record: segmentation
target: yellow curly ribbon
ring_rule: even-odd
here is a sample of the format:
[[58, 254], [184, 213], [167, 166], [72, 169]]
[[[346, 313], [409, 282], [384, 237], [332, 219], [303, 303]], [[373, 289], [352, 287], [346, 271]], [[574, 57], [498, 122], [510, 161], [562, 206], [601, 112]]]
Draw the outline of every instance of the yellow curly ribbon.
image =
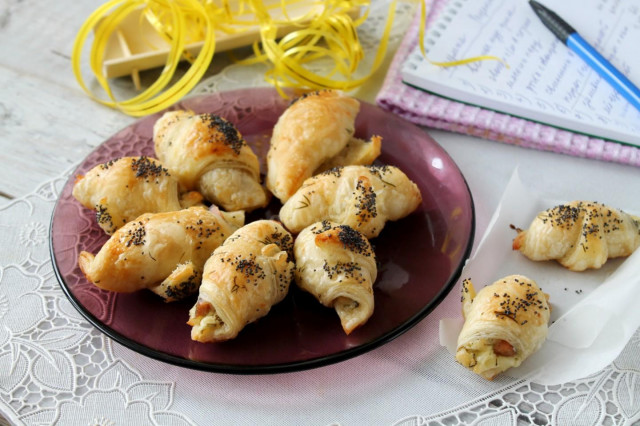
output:
[[436, 66], [447, 67], [463, 65], [475, 62], [489, 60], [495, 60], [501, 62], [507, 69], [510, 66], [501, 58], [491, 55], [483, 55], [457, 60], [442, 62], [438, 61], [434, 61], [428, 58], [425, 51], [424, 43], [426, 27], [426, 8], [423, 1], [420, 13], [421, 13], [420, 20], [421, 24], [419, 27], [419, 33], [418, 37], [420, 50], [424, 58], [431, 64]]
[[[357, 28], [368, 18], [370, 0], [284, 0], [267, 5], [261, 0], [152, 0], [110, 0], [93, 12], [79, 30], [72, 51], [72, 66], [74, 74], [82, 89], [94, 100], [133, 116], [143, 116], [157, 112], [180, 100], [199, 82], [209, 66], [215, 53], [215, 31], [236, 34], [260, 28], [260, 41], [253, 44], [254, 57], [238, 62], [246, 64], [264, 62], [272, 64], [264, 77], [286, 98], [283, 88], [290, 87], [314, 90], [327, 88], [348, 91], [358, 88], [379, 68], [385, 56], [398, 0], [392, 0], [389, 6], [388, 17], [370, 70], [364, 77], [352, 78], [365, 54], [358, 39]], [[170, 47], [168, 57], [160, 75], [154, 83], [136, 96], [122, 101], [116, 100], [103, 71], [103, 61], [108, 40], [128, 14], [141, 11], [140, 20], [146, 20]], [[99, 98], [85, 83], [81, 71], [81, 58], [86, 41], [93, 30], [94, 34], [89, 56], [89, 63], [96, 80], [108, 99]], [[501, 60], [492, 56], [481, 56], [452, 62], [431, 62], [440, 66], [453, 66], [481, 60]], [[333, 64], [322, 74], [311, 71], [307, 65], [319, 59], [330, 60]], [[421, 2], [420, 47], [424, 55], [423, 43], [426, 19], [426, 0], [407, 0]], [[297, 5], [314, 5], [309, 12], [294, 18], [290, 17], [288, 8]], [[177, 81], [172, 84], [178, 64], [184, 58], [192, 65]], [[278, 26], [293, 25], [300, 28], [277, 40]], [[185, 50], [187, 44], [203, 41], [202, 49], [195, 57]], [[353, 19], [350, 13], [356, 7], [365, 10], [359, 17]], [[276, 9], [281, 12], [285, 19], [275, 19], [271, 16]]]
[[[76, 38], [72, 52], [72, 67], [76, 78], [83, 90], [95, 100], [103, 104], [120, 110], [132, 116], [144, 116], [161, 110], [181, 99], [195, 86], [205, 72], [213, 56], [215, 45], [214, 27], [202, 4], [196, 0], [182, 0], [178, 1], [166, 0], [111, 0], [93, 12], [81, 28]], [[163, 10], [163, 27], [162, 35], [170, 41], [170, 49], [166, 64], [157, 80], [140, 94], [124, 101], [117, 101], [102, 70], [102, 62], [108, 39], [125, 17], [141, 7], [148, 7], [151, 14], [155, 8]], [[184, 53], [187, 26], [186, 11], [202, 23], [201, 27], [204, 43], [201, 50], [190, 67], [178, 81], [167, 88]], [[93, 28], [94, 38], [89, 61], [93, 73], [98, 83], [106, 93], [108, 100], [101, 99], [86, 86], [81, 71], [80, 60], [86, 39]]]

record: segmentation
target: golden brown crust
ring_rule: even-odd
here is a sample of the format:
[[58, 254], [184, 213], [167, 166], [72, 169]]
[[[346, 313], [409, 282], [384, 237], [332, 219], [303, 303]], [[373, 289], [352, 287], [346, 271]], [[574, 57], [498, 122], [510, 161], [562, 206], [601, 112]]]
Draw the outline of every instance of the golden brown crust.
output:
[[589, 268], [598, 269], [610, 258], [629, 256], [640, 244], [640, 221], [620, 210], [596, 202], [575, 201], [556, 206], [539, 213], [527, 230], [520, 231], [514, 240], [512, 246], [514, 250], [518, 250], [528, 258], [535, 261], [556, 260], [571, 271], [582, 271]]
[[485, 378], [490, 380], [500, 373], [510, 368], [519, 366], [523, 361], [540, 348], [546, 338], [550, 313], [548, 298], [533, 280], [521, 275], [511, 275], [497, 281], [479, 291], [476, 296], [471, 280], [463, 280], [462, 299], [465, 323], [458, 338], [458, 346], [456, 356], [458, 362]]
[[258, 220], [239, 229], [227, 239], [223, 245], [216, 249], [205, 265], [203, 279], [197, 304], [191, 309], [188, 324], [192, 326], [191, 339], [202, 342], [217, 342], [235, 338], [246, 325], [257, 320], [267, 314], [273, 305], [280, 302], [286, 295], [293, 275], [292, 248], [293, 238], [278, 222], [270, 220]]
[[270, 191], [283, 202], [287, 201], [306, 180], [314, 174], [334, 166], [352, 164], [369, 164], [379, 155], [381, 139], [377, 137], [370, 142], [359, 141], [353, 137], [355, 130], [355, 119], [361, 106], [357, 100], [337, 91], [325, 90], [308, 94], [297, 100], [282, 114], [274, 127], [270, 148], [267, 157], [267, 166], [268, 170], [266, 184]]
[[110, 236], [120, 227], [144, 213], [155, 213], [181, 210], [178, 181], [173, 177], [160, 161], [149, 157], [141, 156], [139, 157], [124, 157], [97, 165], [87, 172], [84, 176], [77, 175], [72, 194], [81, 204], [88, 208], [96, 211], [97, 224]]
[[160, 286], [157, 292], [168, 300], [176, 300], [196, 290], [204, 263], [215, 248], [237, 229], [237, 217], [221, 212], [213, 212], [201, 207], [193, 207], [188, 209], [165, 213], [143, 214], [114, 233], [95, 256], [85, 251], [81, 252], [79, 258], [79, 265], [88, 280], [103, 289], [118, 292], [131, 292], [146, 288], [150, 289]]
[[184, 186], [189, 190], [198, 190], [210, 201], [229, 211], [238, 210], [251, 210], [267, 205], [269, 196], [260, 184], [260, 174], [258, 158], [231, 122], [212, 114], [197, 114], [185, 111], [172, 111], [164, 114], [156, 123], [154, 127], [155, 153]]
[[342, 167], [350, 165], [371, 165], [381, 153], [382, 141], [382, 137], [374, 135], [368, 141], [352, 137], [347, 143], [344, 149], [335, 156], [327, 160], [314, 171], [314, 174], [318, 174], [336, 167]]
[[387, 220], [398, 220], [410, 214], [420, 205], [422, 198], [418, 187], [398, 167], [388, 166], [348, 166], [339, 168], [335, 168], [306, 180], [303, 185], [283, 206], [280, 211], [280, 218], [288, 229], [295, 233], [316, 222], [326, 220], [348, 225], [362, 233], [368, 238], [372, 238], [380, 234]]
[[334, 308], [339, 316], [344, 332], [349, 335], [354, 329], [365, 324], [372, 314], [374, 309], [373, 285], [377, 276], [377, 270], [374, 251], [364, 235], [348, 226], [324, 221], [312, 225], [304, 229], [295, 240], [294, 249], [296, 262], [295, 279], [298, 286], [313, 295], [323, 305]]

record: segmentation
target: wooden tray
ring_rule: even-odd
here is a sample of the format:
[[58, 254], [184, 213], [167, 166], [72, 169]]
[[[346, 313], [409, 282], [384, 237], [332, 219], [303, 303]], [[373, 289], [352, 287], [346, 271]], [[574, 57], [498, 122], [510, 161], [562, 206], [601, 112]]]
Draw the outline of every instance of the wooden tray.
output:
[[[138, 71], [164, 66], [170, 49], [169, 44], [160, 36], [149, 22], [141, 16], [142, 9], [127, 16], [116, 31], [112, 34], [107, 43], [103, 65], [103, 72], [108, 79], [132, 74], [135, 82], [138, 78]], [[220, 52], [251, 44], [260, 39], [259, 26], [249, 27], [237, 26], [238, 29], [246, 29], [242, 32], [234, 34], [216, 31], [216, 42], [215, 51]], [[322, 6], [315, 3], [301, 2], [288, 6], [287, 11], [289, 18], [294, 19], [315, 11], [314, 16], [322, 11]], [[279, 6], [279, 0], [264, 0], [266, 7], [275, 6], [270, 9], [272, 18], [277, 21], [285, 20], [285, 16]], [[282, 37], [288, 33], [301, 28], [300, 24], [296, 25], [289, 24], [278, 26], [277, 36]], [[187, 44], [186, 50], [195, 57], [203, 46], [203, 41]], [[354, 7], [347, 13], [354, 18], [360, 15], [359, 8]], [[247, 13], [237, 18], [251, 20], [253, 14]], [[311, 20], [307, 19], [300, 23], [304, 25]]]

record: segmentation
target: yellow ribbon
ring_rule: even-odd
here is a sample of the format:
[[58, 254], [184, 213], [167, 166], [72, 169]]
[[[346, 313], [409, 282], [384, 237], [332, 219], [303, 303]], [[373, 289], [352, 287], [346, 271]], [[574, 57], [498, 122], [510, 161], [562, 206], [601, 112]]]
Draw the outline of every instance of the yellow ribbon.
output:
[[[94, 11], [85, 22], [77, 35], [72, 52], [72, 67], [76, 78], [83, 90], [95, 100], [103, 104], [120, 110], [132, 116], [144, 116], [161, 110], [181, 99], [195, 86], [205, 72], [213, 56], [215, 45], [214, 28], [210, 18], [201, 2], [196, 0], [111, 0]], [[102, 61], [109, 36], [114, 32], [125, 17], [141, 7], [147, 7], [145, 14], [153, 13], [154, 9], [163, 9], [163, 19], [169, 24], [163, 24], [162, 36], [170, 41], [170, 49], [166, 64], [157, 80], [141, 93], [125, 101], [117, 101], [102, 70]], [[201, 50], [189, 68], [177, 82], [167, 88], [173, 77], [184, 52], [187, 27], [186, 14], [202, 23], [201, 29], [204, 42]], [[98, 83], [107, 95], [108, 100], [100, 98], [85, 85], [81, 70], [81, 56], [85, 42], [91, 30], [94, 30], [94, 38], [89, 61], [93, 73]]]
[[[282, 0], [278, 3], [267, 5], [261, 0], [145, 0], [110, 0], [93, 12], [79, 30], [72, 50], [72, 66], [75, 76], [81, 87], [90, 97], [103, 104], [133, 116], [144, 116], [162, 110], [183, 98], [200, 80], [209, 66], [215, 53], [215, 30], [235, 35], [259, 27], [261, 40], [253, 45], [254, 57], [238, 62], [246, 64], [267, 61], [271, 66], [264, 77], [285, 97], [284, 88], [291, 87], [311, 90], [330, 89], [349, 91], [362, 85], [380, 66], [385, 56], [398, 0], [392, 0], [389, 6], [387, 20], [370, 70], [364, 77], [352, 78], [364, 56], [356, 29], [368, 18], [370, 0]], [[171, 47], [164, 68], [155, 82], [136, 96], [122, 101], [116, 99], [103, 70], [103, 59], [109, 38], [128, 15], [142, 10], [141, 15]], [[81, 59], [85, 44], [92, 31], [94, 36], [89, 55], [89, 64], [96, 80], [106, 95], [106, 99], [98, 96], [85, 84], [81, 71]], [[334, 64], [321, 75], [308, 69], [308, 64], [321, 58], [328, 59]], [[309, 4], [314, 6], [309, 13], [294, 18], [289, 17], [287, 8], [297, 4]], [[481, 60], [501, 60], [487, 55], [450, 62], [430, 62], [439, 66], [453, 66]], [[426, 20], [426, 0], [407, 0], [421, 2], [420, 47], [424, 55], [424, 36]], [[172, 84], [178, 64], [184, 58], [192, 64], [178, 80]], [[294, 25], [300, 28], [277, 40], [278, 25]], [[186, 45], [202, 40], [203, 46], [195, 58], [185, 50]], [[279, 8], [285, 16], [283, 20], [272, 19], [272, 12]], [[358, 18], [351, 18], [350, 11], [357, 7], [365, 10]]]

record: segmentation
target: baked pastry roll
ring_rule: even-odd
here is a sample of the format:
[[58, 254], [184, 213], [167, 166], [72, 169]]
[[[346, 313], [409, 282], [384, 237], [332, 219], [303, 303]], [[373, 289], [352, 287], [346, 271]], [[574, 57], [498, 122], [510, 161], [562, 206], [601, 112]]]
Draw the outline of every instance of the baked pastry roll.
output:
[[325, 220], [307, 227], [296, 237], [294, 251], [296, 263], [295, 280], [298, 286], [311, 294], [323, 305], [335, 309], [340, 319], [344, 332], [349, 334], [358, 327], [363, 325], [371, 316], [374, 310], [373, 284], [377, 277], [377, 269], [375, 255], [370, 243], [361, 233], [346, 225], [339, 225]]
[[570, 203], [559, 205], [539, 213], [532, 222], [528, 230], [519, 230], [517, 237], [513, 241], [512, 247], [533, 261], [556, 260], [571, 271], [582, 271], [589, 268], [598, 269], [610, 258], [629, 256], [640, 244], [640, 218], [634, 217], [618, 209], [595, 202], [575, 201]]
[[267, 165], [268, 171], [266, 181], [267, 188], [284, 203], [290, 198], [306, 179], [317, 173], [333, 167], [351, 164], [370, 164], [380, 154], [381, 138], [375, 137], [369, 142], [354, 138], [355, 120], [361, 106], [357, 100], [338, 91], [324, 90], [305, 95], [293, 102], [279, 118], [274, 128], [267, 157]]
[[283, 300], [288, 291], [294, 268], [292, 257], [293, 238], [278, 222], [271, 220], [259, 220], [250, 223], [239, 229], [222, 244], [205, 263], [203, 279], [197, 302], [190, 311], [188, 324], [192, 326], [191, 336], [193, 340], [204, 342], [219, 342], [235, 338], [246, 325], [266, 315], [274, 305]]
[[85, 251], [80, 252], [78, 263], [86, 278], [100, 288], [111, 291], [128, 293], [143, 289], [150, 289], [168, 301], [178, 300], [197, 291], [201, 278], [204, 263], [215, 249], [238, 228], [244, 223], [244, 212], [225, 213], [216, 208], [209, 210], [203, 207], [192, 208], [170, 212], [141, 215], [115, 232], [95, 256]]
[[172, 111], [164, 114], [154, 125], [154, 138], [156, 155], [188, 190], [196, 190], [203, 194], [206, 199], [228, 211], [243, 210], [249, 211], [266, 205], [269, 200], [268, 194], [260, 183], [259, 159], [247, 144], [233, 124], [218, 116], [210, 114], [196, 114], [185, 111]]
[[456, 359], [459, 363], [488, 380], [492, 380], [495, 376], [511, 367], [516, 367], [541, 347], [547, 336], [550, 313], [547, 297], [533, 280], [521, 275], [511, 275], [499, 280], [475, 293], [473, 285], [469, 279], [463, 280], [462, 291], [463, 314], [465, 322], [458, 338]]
[[[120, 227], [144, 213], [154, 213], [181, 210], [178, 182], [159, 161], [142, 155], [141, 157], [125, 157], [117, 159], [95, 166], [84, 175], [77, 176], [73, 189], [72, 194], [83, 206], [96, 211], [97, 224], [110, 236]], [[187, 198], [193, 198], [195, 194], [189, 194]]]
[[370, 140], [364, 140], [353, 137], [348, 141], [346, 147], [335, 156], [328, 159], [317, 168], [313, 174], [318, 174], [336, 167], [352, 165], [370, 165], [381, 154], [381, 149], [382, 137], [374, 135]]
[[332, 169], [306, 180], [303, 185], [283, 206], [280, 211], [280, 218], [285, 226], [294, 233], [298, 233], [304, 228], [318, 221], [327, 220], [347, 225], [362, 233], [368, 238], [376, 237], [382, 230], [387, 220], [398, 220], [410, 214], [420, 205], [422, 199], [419, 188], [398, 167], [386, 166], [349, 166]]

